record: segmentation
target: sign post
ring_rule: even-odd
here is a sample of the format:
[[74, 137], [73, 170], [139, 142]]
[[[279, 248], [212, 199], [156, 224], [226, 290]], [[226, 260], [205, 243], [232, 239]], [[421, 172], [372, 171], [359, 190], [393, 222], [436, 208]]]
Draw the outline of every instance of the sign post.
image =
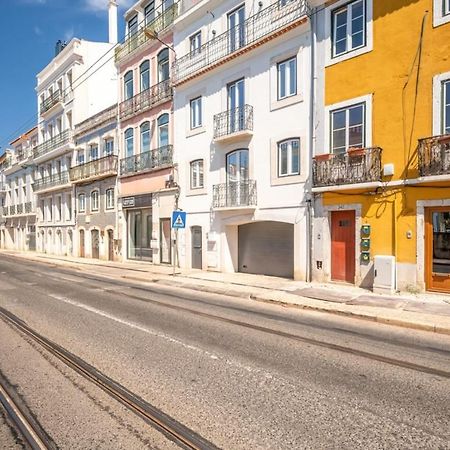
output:
[[186, 225], [186, 212], [180, 210], [176, 210], [172, 212], [172, 219], [171, 223], [172, 227], [175, 231], [174, 247], [173, 264], [173, 276], [175, 276], [177, 261], [179, 264], [178, 257], [178, 229], [185, 229]]

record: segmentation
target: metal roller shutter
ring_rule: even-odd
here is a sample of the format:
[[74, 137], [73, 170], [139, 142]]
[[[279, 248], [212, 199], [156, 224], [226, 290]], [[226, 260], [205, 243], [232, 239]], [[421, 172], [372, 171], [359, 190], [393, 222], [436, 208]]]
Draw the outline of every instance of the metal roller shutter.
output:
[[294, 264], [294, 225], [281, 222], [263, 221], [242, 225], [238, 227], [238, 260], [239, 272], [255, 274], [259, 274], [290, 278], [293, 278]]

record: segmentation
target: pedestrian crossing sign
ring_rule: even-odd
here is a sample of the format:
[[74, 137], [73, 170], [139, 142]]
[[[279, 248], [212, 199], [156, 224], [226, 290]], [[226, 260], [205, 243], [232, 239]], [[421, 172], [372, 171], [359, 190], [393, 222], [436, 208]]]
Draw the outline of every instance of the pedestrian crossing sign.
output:
[[173, 211], [172, 216], [172, 228], [175, 229], [184, 229], [186, 225], [186, 212], [182, 211]]

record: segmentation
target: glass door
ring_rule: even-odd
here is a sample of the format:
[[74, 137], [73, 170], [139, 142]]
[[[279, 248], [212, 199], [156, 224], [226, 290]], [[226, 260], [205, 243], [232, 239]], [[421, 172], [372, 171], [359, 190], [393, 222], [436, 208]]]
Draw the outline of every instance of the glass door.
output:
[[229, 42], [229, 50], [231, 53], [245, 45], [245, 5], [240, 6], [240, 7], [228, 14], [228, 20]]
[[244, 117], [245, 95], [245, 79], [241, 79], [228, 84], [227, 88], [228, 114], [228, 133], [232, 133], [238, 131], [244, 130]]
[[249, 184], [249, 154], [248, 149], [240, 149], [228, 154], [227, 157], [227, 179], [226, 188], [227, 206], [240, 206], [248, 204]]
[[153, 254], [151, 245], [152, 233], [152, 211], [149, 207], [148, 209], [129, 211], [128, 216], [129, 235], [128, 256], [129, 259], [135, 259], [139, 260], [152, 261]]

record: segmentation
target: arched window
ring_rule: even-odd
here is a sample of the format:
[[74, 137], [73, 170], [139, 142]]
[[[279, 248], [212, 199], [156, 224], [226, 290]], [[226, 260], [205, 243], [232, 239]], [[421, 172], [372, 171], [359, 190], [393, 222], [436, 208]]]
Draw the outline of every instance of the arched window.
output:
[[145, 60], [140, 66], [140, 88], [141, 92], [146, 90], [149, 89], [150, 85], [150, 65], [149, 60]]
[[126, 157], [128, 157], [133, 156], [134, 152], [134, 145], [133, 130], [134, 129], [130, 128], [125, 131], [124, 135], [125, 145]]
[[132, 98], [134, 94], [133, 85], [133, 71], [129, 71], [125, 74], [124, 79], [124, 99], [126, 100]]
[[249, 166], [249, 153], [248, 149], [239, 149], [227, 154], [226, 158], [227, 176], [227, 182], [231, 183], [238, 182], [236, 183], [244, 182], [248, 182]]
[[150, 122], [147, 121], [142, 124], [140, 128], [141, 142], [141, 153], [147, 152], [150, 151]]
[[159, 53], [157, 58], [158, 64], [158, 82], [161, 82], [169, 79], [170, 77], [169, 64], [169, 50], [166, 48]]
[[161, 147], [168, 146], [169, 144], [169, 116], [167, 113], [160, 116], [157, 121], [158, 127], [158, 146]]
[[91, 192], [91, 196], [90, 200], [91, 202], [90, 208], [91, 212], [100, 210], [99, 209], [99, 191], [97, 190]]
[[105, 200], [106, 204], [105, 205], [106, 209], [113, 209], [115, 204], [115, 201], [114, 188], [109, 188], [111, 189], [107, 189], [105, 195]]

